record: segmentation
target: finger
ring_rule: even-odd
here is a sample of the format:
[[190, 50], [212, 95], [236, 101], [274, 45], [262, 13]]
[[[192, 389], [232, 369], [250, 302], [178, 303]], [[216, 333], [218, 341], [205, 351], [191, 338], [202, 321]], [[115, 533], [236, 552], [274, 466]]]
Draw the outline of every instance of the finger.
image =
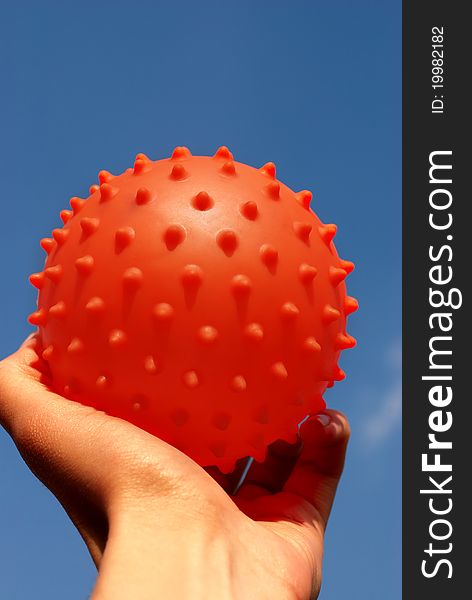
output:
[[246, 495], [249, 485], [253, 491], [256, 485], [263, 493], [275, 493], [280, 491], [288, 478], [301, 451], [302, 445], [301, 437], [298, 435], [296, 443], [289, 443], [283, 440], [278, 440], [272, 443], [268, 448], [266, 459], [261, 463], [254, 461], [250, 467], [240, 491], [240, 495]]
[[309, 502], [319, 513], [325, 526], [329, 516], [339, 480], [343, 470], [345, 455], [350, 433], [349, 425], [345, 416], [335, 410], [328, 410], [308, 419], [301, 427], [301, 435], [303, 442], [303, 449], [291, 474], [284, 487], [284, 491], [298, 496]]

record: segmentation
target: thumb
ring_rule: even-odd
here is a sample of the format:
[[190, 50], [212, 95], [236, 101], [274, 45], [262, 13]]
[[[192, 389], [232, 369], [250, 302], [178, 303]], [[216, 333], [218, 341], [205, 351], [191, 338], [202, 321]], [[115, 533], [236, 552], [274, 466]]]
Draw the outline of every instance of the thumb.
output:
[[338, 483], [343, 470], [346, 451], [350, 433], [348, 421], [342, 413], [334, 410], [328, 410], [309, 418], [301, 427], [300, 433], [303, 441], [303, 448], [289, 478], [284, 487], [284, 491], [298, 496], [309, 502], [318, 511], [325, 527], [329, 516], [334, 499]]

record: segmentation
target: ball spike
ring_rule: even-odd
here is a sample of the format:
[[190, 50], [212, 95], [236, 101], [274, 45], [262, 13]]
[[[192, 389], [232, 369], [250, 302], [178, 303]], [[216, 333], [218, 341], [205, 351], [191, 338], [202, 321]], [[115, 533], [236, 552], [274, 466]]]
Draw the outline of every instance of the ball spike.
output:
[[57, 265], [52, 266], [45, 269], [44, 272], [46, 278], [55, 283], [59, 282], [61, 278], [63, 273], [63, 269], [61, 265], [57, 263]]
[[151, 355], [149, 355], [145, 357], [144, 362], [144, 367], [145, 371], [149, 374], [152, 375], [156, 374], [158, 370], [157, 365], [155, 358]]
[[115, 235], [115, 250], [118, 254], [131, 244], [135, 238], [135, 230], [131, 227], [123, 227], [116, 230]]
[[86, 276], [90, 275], [94, 268], [94, 258], [90, 255], [86, 255], [79, 258], [75, 260], [75, 266], [78, 272], [82, 275]]
[[229, 176], [234, 176], [236, 175], [236, 171], [235, 164], [232, 160], [228, 160], [222, 165], [221, 169], [220, 169], [223, 174]]
[[30, 282], [35, 288], [40, 289], [44, 286], [45, 276], [43, 272], [37, 272], [39, 273], [34, 273], [30, 275], [29, 280]]
[[214, 155], [214, 158], [226, 160], [224, 161], [233, 161], [233, 155], [230, 151], [226, 146], [220, 146]]
[[273, 268], [277, 265], [278, 261], [278, 251], [274, 247], [269, 244], [263, 244], [260, 248], [259, 254], [262, 261], [265, 266], [269, 268]]
[[199, 383], [199, 379], [197, 374], [195, 371], [191, 370], [184, 373], [182, 377], [183, 378], [183, 382], [187, 388], [192, 389], [198, 387]]
[[264, 458], [265, 439], [262, 433], [258, 432], [249, 436], [247, 440], [250, 445], [257, 451], [253, 453], [255, 459], [261, 462]]
[[311, 336], [309, 336], [304, 340], [303, 345], [304, 350], [311, 353], [317, 353], [321, 351], [321, 347], [315, 337]]
[[248, 201], [240, 205], [240, 212], [246, 219], [254, 221], [258, 217], [258, 213], [259, 215], [257, 204], [253, 201]]
[[49, 310], [49, 315], [50, 315], [57, 318], [63, 318], [65, 317], [67, 313], [67, 309], [64, 301], [58, 301], [58, 302], [51, 306]]
[[349, 274], [354, 270], [355, 266], [353, 262], [346, 260], [340, 260], [340, 267], [345, 270], [347, 274]]
[[142, 154], [138, 154], [134, 163], [133, 168], [133, 173], [134, 175], [138, 175], [142, 174], [148, 170], [150, 170], [149, 169], [151, 165], [151, 161], [146, 157]]
[[45, 361], [49, 361], [52, 357], [55, 352], [55, 347], [52, 345], [48, 345], [43, 351], [41, 356]]
[[200, 211], [206, 211], [213, 207], [214, 203], [213, 199], [210, 196], [206, 191], [200, 191], [192, 200], [192, 206], [196, 209]]
[[136, 191], [135, 201], [137, 205], [141, 205], [149, 203], [153, 198], [153, 196], [151, 190], [145, 187], [141, 187]]
[[306, 263], [302, 263], [299, 268], [299, 278], [303, 284], [308, 284], [312, 283], [318, 272], [315, 267]]
[[271, 181], [270, 183], [266, 185], [265, 189], [268, 196], [273, 199], [277, 201], [280, 197], [280, 186], [279, 182], [275, 181]]
[[41, 308], [36, 311], [30, 314], [28, 318], [29, 323], [33, 325], [40, 326], [42, 326], [46, 324], [47, 320], [47, 315], [46, 311], [42, 308]]
[[352, 348], [356, 346], [356, 339], [348, 334], [338, 333], [335, 339], [335, 349], [339, 350], [343, 350]]
[[207, 325], [200, 328], [197, 335], [199, 340], [204, 343], [207, 344], [215, 342], [218, 337], [218, 333], [217, 328]]
[[224, 457], [225, 454], [227, 449], [227, 444], [224, 442], [217, 442], [209, 444], [209, 449], [213, 454], [216, 458], [220, 458]]
[[335, 321], [341, 317], [341, 315], [340, 311], [335, 308], [331, 305], [330, 304], [326, 304], [323, 310], [322, 316], [323, 320], [326, 324], [329, 324]]
[[282, 306], [280, 310], [281, 315], [283, 319], [288, 321], [292, 321], [299, 316], [300, 312], [299, 308], [295, 304], [291, 302], [285, 302]]
[[183, 164], [179, 163], [176, 163], [173, 167], [170, 174], [170, 178], [176, 181], [180, 181], [186, 179], [189, 175]]
[[279, 380], [286, 380], [288, 377], [288, 372], [286, 367], [284, 363], [280, 361], [275, 363], [271, 366], [271, 371], [274, 376], [275, 377]]
[[178, 224], [173, 224], [168, 226], [164, 233], [164, 241], [168, 250], [172, 251], [178, 246], [183, 243], [186, 237], [186, 231], [184, 227]]
[[319, 232], [320, 236], [324, 242], [328, 246], [328, 248], [336, 234], [337, 230], [337, 226], [333, 224], [327, 224], [319, 227]]
[[296, 198], [300, 205], [304, 208], [308, 210], [310, 208], [310, 204], [312, 199], [312, 192], [308, 190], [303, 190], [297, 193], [296, 194]]
[[358, 310], [359, 306], [358, 301], [354, 297], [348, 296], [347, 296], [344, 301], [344, 311], [346, 315], [348, 315]]
[[82, 341], [78, 337], [74, 337], [70, 342], [67, 348], [67, 352], [71, 354], [76, 354], [82, 352], [84, 349], [84, 345]]
[[212, 419], [212, 423], [214, 427], [221, 431], [226, 431], [229, 426], [231, 422], [232, 418], [230, 414], [226, 412], [217, 412]]
[[98, 174], [98, 177], [100, 184], [107, 183], [109, 183], [113, 178], [114, 177], [109, 171], [105, 170], [101, 170]]
[[53, 238], [42, 238], [40, 241], [40, 245], [47, 254], [49, 255], [52, 251], [55, 245], [55, 242]]
[[344, 281], [347, 276], [347, 272], [344, 269], [331, 266], [329, 270], [329, 277], [331, 282], [334, 287], [338, 286], [342, 281]]
[[302, 222], [294, 222], [293, 227], [295, 234], [300, 240], [307, 244], [309, 243], [310, 235], [312, 231], [312, 226], [310, 223]]
[[123, 275], [122, 281], [124, 288], [130, 291], [137, 291], [142, 285], [144, 277], [143, 278], [143, 273], [140, 268], [135, 267], [131, 267], [126, 269]]
[[231, 281], [231, 290], [233, 294], [236, 298], [240, 298], [247, 297], [250, 293], [252, 288], [252, 284], [250, 280], [247, 276], [242, 274], [238, 274], [233, 277]]
[[258, 323], [250, 323], [245, 327], [244, 332], [245, 337], [253, 341], [261, 341], [264, 336], [264, 332], [262, 326]]
[[85, 308], [88, 313], [92, 315], [100, 315], [104, 313], [105, 307], [105, 301], [100, 297], [97, 296], [93, 297], [86, 303]]
[[83, 207], [86, 202], [87, 201], [78, 197], [72, 197], [70, 200], [70, 205], [73, 211], [73, 214], [76, 215]]
[[89, 217], [85, 217], [80, 219], [80, 224], [83, 234], [88, 237], [89, 236], [96, 232], [99, 226], [100, 222], [98, 218]]
[[185, 425], [188, 421], [190, 417], [188, 411], [182, 408], [177, 408], [171, 412], [170, 417], [173, 423], [177, 427], [181, 427]]
[[268, 162], [262, 166], [259, 170], [262, 173], [272, 178], [275, 178], [276, 174], [276, 167], [274, 163], [272, 162]]
[[189, 264], [184, 267], [182, 274], [182, 282], [185, 288], [198, 288], [202, 284], [203, 278], [203, 272], [201, 268], [197, 265], [193, 264]]
[[118, 189], [114, 187], [109, 183], [106, 183], [106, 182], [101, 184], [99, 189], [100, 191], [100, 201], [102, 202], [106, 202], [110, 200], [118, 193]]
[[62, 246], [66, 240], [71, 230], [67, 229], [57, 228], [52, 231], [52, 235], [58, 246]]
[[242, 392], [246, 391], [247, 387], [247, 382], [245, 378], [241, 375], [237, 375], [231, 379], [230, 384], [231, 389], [235, 392]]
[[127, 341], [127, 337], [125, 332], [119, 329], [113, 329], [109, 334], [108, 338], [108, 342], [111, 348], [119, 348], [125, 345]]
[[234, 253], [238, 246], [238, 238], [236, 234], [233, 230], [229, 229], [223, 229], [218, 232], [216, 236], [216, 240], [217, 244], [227, 257], [231, 257]]
[[264, 425], [268, 424], [270, 420], [269, 408], [266, 406], [261, 406], [263, 407], [259, 407], [254, 411], [253, 416], [255, 422]]
[[99, 375], [95, 381], [95, 385], [98, 390], [103, 390], [107, 388], [110, 384], [110, 381], [108, 377], [104, 375]]
[[74, 213], [70, 210], [62, 210], [60, 213], [60, 217], [63, 223], [66, 224], [67, 224], [70, 219], [72, 218], [73, 214]]
[[186, 159], [190, 158], [192, 156], [190, 151], [187, 147], [183, 146], [177, 146], [173, 151], [171, 156], [171, 160], [175, 160]]
[[154, 306], [153, 313], [154, 318], [158, 322], [168, 322], [173, 318], [174, 314], [174, 308], [170, 304], [166, 303], [159, 303]]

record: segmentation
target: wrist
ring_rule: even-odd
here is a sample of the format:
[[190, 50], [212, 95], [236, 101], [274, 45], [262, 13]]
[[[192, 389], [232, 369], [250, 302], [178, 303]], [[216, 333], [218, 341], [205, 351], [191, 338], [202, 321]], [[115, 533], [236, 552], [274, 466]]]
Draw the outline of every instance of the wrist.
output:
[[202, 516], [193, 512], [185, 514], [180, 511], [164, 509], [150, 514], [143, 510], [126, 513], [115, 519], [110, 528], [110, 535], [100, 567], [96, 586], [91, 600], [151, 600], [155, 599], [204, 600], [225, 600], [231, 598], [230, 569], [232, 552], [230, 516], [223, 513]]

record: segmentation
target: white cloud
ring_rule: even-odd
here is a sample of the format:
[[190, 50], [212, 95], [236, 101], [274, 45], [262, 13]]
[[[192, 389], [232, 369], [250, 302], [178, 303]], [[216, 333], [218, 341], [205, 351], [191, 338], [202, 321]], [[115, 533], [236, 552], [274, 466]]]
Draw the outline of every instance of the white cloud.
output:
[[377, 446], [387, 440], [393, 432], [397, 429], [401, 422], [402, 410], [402, 386], [401, 379], [396, 381], [380, 395], [378, 403], [378, 409], [364, 420], [363, 427], [364, 439], [369, 446]]
[[378, 408], [363, 419], [363, 438], [366, 445], [370, 448], [381, 445], [397, 430], [401, 423], [402, 411], [402, 390], [401, 367], [401, 340], [395, 340], [387, 349], [385, 355], [386, 361], [392, 373], [392, 382], [383, 390], [378, 395], [375, 404]]

